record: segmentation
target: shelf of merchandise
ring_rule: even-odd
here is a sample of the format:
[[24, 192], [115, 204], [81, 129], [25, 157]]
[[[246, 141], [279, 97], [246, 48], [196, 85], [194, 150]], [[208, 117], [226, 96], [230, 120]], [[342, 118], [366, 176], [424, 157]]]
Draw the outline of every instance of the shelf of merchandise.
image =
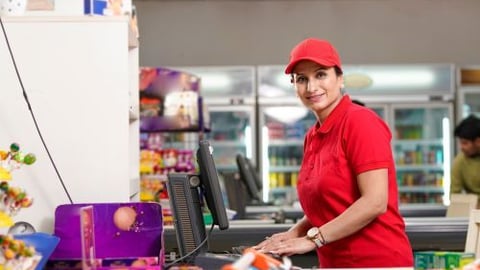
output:
[[401, 186], [403, 187], [399, 187], [399, 192], [414, 192], [435, 193], [443, 193], [443, 189], [442, 187], [434, 186], [411, 186]]
[[416, 164], [412, 165], [397, 165], [396, 167], [397, 171], [401, 171], [420, 170], [443, 170], [443, 168], [441, 164], [432, 164], [434, 165], [426, 164]]
[[221, 140], [223, 141], [218, 140], [214, 142], [214, 143], [216, 147], [244, 147], [244, 143], [245, 144], [243, 141], [235, 140]]
[[[453, 118], [452, 105], [448, 103], [443, 104], [415, 105], [397, 107], [395, 113], [395, 138], [393, 141], [393, 147], [396, 165], [397, 174], [397, 178], [400, 194], [400, 202], [407, 203], [448, 204], [449, 173], [450, 155], [452, 146], [450, 135], [452, 133], [451, 120]], [[427, 122], [432, 124], [425, 125]]]
[[198, 132], [152, 132], [150, 133], [141, 133], [141, 140], [149, 140], [149, 136], [152, 141], [148, 146], [140, 150], [140, 165], [139, 169], [140, 173], [140, 193], [139, 200], [146, 202], [159, 202], [162, 206], [164, 224], [173, 224], [173, 222], [166, 182], [168, 181], [168, 174], [177, 172], [188, 173], [196, 173], [195, 153], [193, 149], [196, 149], [199, 137]]
[[[303, 154], [303, 145], [304, 141], [303, 137], [308, 128], [316, 121], [313, 115], [303, 110], [301, 106], [295, 107], [289, 106], [285, 107], [269, 104], [265, 104], [260, 107], [260, 124], [263, 126], [262, 131], [261, 147], [262, 159], [262, 174], [264, 186], [263, 195], [263, 199], [278, 204], [292, 204], [296, 199], [296, 185], [300, 168], [301, 161]], [[277, 117], [276, 113], [272, 113], [283, 109], [286, 112], [293, 110], [294, 115], [297, 111], [297, 107], [303, 114], [299, 114], [300, 118], [295, 121], [282, 122]]]
[[294, 166], [271, 166], [270, 168], [270, 172], [298, 172], [300, 169], [300, 165], [296, 165]]

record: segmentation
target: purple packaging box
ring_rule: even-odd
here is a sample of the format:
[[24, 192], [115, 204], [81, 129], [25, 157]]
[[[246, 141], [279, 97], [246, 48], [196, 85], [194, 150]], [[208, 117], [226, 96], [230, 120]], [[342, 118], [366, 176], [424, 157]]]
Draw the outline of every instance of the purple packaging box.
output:
[[54, 226], [54, 235], [60, 238], [60, 242], [50, 257], [47, 267], [51, 269], [74, 269], [82, 259], [82, 239], [80, 227], [80, 209], [85, 206], [93, 205], [95, 247], [95, 256], [102, 266], [110, 266], [112, 262], [122, 262], [128, 265], [143, 258], [151, 264], [156, 262], [157, 269], [161, 269], [164, 262], [163, 237], [163, 222], [161, 205], [154, 202], [138, 202], [136, 203], [106, 203], [61, 205], [56, 208]]
[[201, 81], [200, 77], [194, 75], [186, 72], [160, 67], [141, 67], [139, 80], [140, 82], [139, 92], [140, 100], [140, 132], [149, 132], [200, 131], [204, 129], [203, 105], [200, 93], [200, 87]]

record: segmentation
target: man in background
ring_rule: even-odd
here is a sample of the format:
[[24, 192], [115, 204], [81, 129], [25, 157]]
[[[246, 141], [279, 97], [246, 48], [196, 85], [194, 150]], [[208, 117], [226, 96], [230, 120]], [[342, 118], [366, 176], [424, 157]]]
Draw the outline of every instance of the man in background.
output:
[[451, 193], [472, 193], [478, 195], [480, 200], [480, 118], [475, 117], [474, 115], [470, 115], [470, 116], [461, 121], [456, 127], [453, 134], [458, 138], [459, 146], [461, 151], [457, 154], [453, 162], [451, 174]]

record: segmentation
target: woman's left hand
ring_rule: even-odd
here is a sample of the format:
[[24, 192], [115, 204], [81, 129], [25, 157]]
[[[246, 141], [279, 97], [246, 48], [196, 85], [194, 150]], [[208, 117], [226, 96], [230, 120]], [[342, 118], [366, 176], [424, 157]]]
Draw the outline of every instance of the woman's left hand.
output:
[[265, 243], [260, 250], [261, 251], [267, 253], [271, 253], [280, 255], [285, 256], [290, 256], [294, 254], [303, 254], [313, 250], [317, 247], [314, 242], [304, 237], [292, 238], [285, 240], [276, 240], [273, 237], [263, 242]]

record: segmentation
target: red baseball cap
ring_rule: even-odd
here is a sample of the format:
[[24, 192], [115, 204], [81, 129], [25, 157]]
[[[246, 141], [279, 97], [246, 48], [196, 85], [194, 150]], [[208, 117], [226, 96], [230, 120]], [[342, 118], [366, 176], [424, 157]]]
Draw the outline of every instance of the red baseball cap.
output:
[[292, 50], [290, 54], [290, 60], [285, 70], [285, 74], [291, 74], [294, 68], [299, 61], [304, 60], [309, 60], [317, 63], [323, 66], [330, 67], [336, 66], [341, 69], [341, 61], [339, 56], [335, 48], [327, 41], [314, 38], [309, 38], [304, 40], [295, 46]]

